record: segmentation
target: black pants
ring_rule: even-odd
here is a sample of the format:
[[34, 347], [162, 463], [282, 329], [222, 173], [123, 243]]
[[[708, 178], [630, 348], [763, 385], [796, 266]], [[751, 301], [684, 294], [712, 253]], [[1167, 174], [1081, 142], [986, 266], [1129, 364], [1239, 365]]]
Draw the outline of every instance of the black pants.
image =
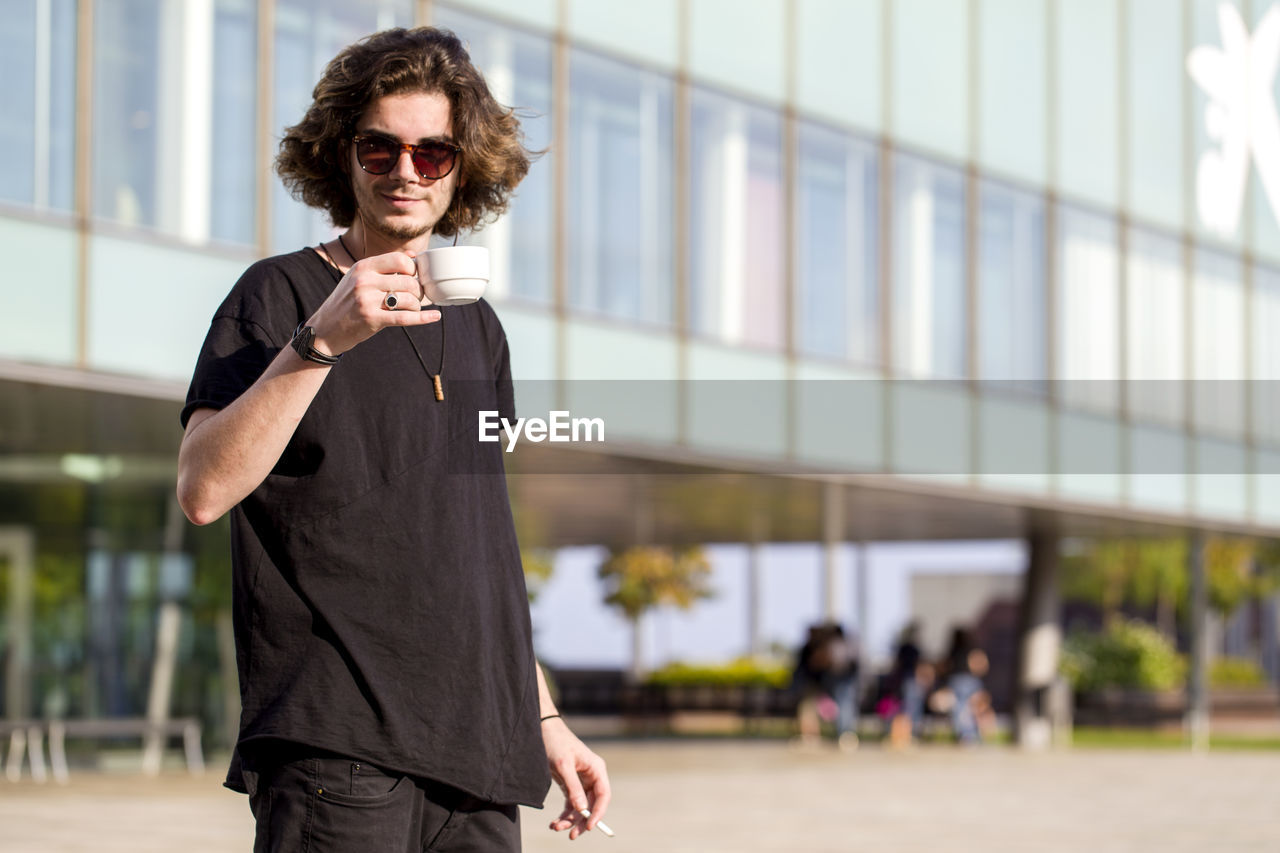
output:
[[521, 848], [518, 806], [489, 803], [442, 783], [389, 774], [363, 761], [298, 748], [265, 752], [245, 761], [245, 781], [257, 827], [254, 853], [419, 853], [423, 851], [465, 853], [518, 852]]

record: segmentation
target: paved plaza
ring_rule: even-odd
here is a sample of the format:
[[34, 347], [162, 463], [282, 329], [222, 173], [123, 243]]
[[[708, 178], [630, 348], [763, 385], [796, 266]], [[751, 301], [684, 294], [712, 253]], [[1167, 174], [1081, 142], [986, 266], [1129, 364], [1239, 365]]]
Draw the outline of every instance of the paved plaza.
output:
[[[1033, 755], [1002, 748], [972, 750], [935, 746], [899, 753], [871, 746], [849, 755], [830, 750], [801, 750], [777, 741], [604, 741], [593, 744], [610, 763], [617, 798], [607, 817], [618, 836], [612, 840], [594, 833], [573, 843], [545, 829], [552, 811], [523, 810], [525, 848], [528, 853], [587, 849], [623, 853], [667, 851], [845, 851], [965, 853], [1064, 851], [1098, 853], [1126, 851], [1280, 851], [1280, 754], [1274, 752], [1072, 751]], [[82, 851], [149, 853], [249, 853], [253, 828], [245, 798], [222, 789], [216, 771], [195, 779], [176, 768], [153, 780], [128, 772], [74, 773], [68, 785], [0, 782], [0, 851], [59, 853]]]

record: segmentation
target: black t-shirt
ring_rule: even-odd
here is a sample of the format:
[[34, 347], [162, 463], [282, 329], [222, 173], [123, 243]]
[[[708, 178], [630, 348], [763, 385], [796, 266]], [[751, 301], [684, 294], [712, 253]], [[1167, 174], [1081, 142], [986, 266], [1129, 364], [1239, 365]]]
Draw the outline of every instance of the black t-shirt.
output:
[[[550, 783], [538, 722], [538, 701], [526, 590], [502, 466], [501, 444], [478, 442], [478, 410], [515, 417], [506, 338], [493, 310], [484, 302], [442, 309], [443, 322], [407, 330], [386, 328], [350, 351], [333, 367], [271, 474], [232, 511], [233, 606], [243, 709], [238, 748], [284, 740], [363, 759], [390, 770], [441, 781], [491, 801], [541, 805]], [[257, 262], [246, 271], [213, 318], [182, 413], [183, 425], [197, 408], [224, 408], [247, 390], [334, 288], [337, 273], [310, 248]], [[445, 401], [436, 401], [425, 366], [435, 373], [444, 347]], [[244, 790], [235, 760], [227, 785]]]

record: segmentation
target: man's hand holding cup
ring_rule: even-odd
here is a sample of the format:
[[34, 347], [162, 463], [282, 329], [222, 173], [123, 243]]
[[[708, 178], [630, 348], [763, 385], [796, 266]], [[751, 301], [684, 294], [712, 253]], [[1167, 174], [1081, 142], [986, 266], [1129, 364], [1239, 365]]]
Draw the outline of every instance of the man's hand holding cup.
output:
[[386, 327], [425, 325], [440, 320], [439, 310], [422, 310], [426, 304], [426, 292], [417, 275], [417, 269], [413, 257], [403, 252], [396, 251], [363, 259], [354, 263], [326, 300], [307, 323], [316, 330], [315, 344], [318, 348], [331, 355], [341, 355]]

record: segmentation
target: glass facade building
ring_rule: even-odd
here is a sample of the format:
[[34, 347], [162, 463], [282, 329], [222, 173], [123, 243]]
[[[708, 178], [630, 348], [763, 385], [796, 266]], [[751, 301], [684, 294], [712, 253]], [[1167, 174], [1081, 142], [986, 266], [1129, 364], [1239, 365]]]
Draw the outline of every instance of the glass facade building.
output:
[[[181, 654], [216, 662], [227, 565], [217, 528], [199, 532], [171, 519], [179, 404], [212, 310], [252, 259], [327, 239], [332, 226], [289, 197], [269, 168], [282, 127], [298, 120], [324, 65], [343, 45], [380, 28], [431, 22], [459, 33], [500, 99], [520, 109], [530, 148], [542, 151], [504, 219], [472, 237], [493, 252], [492, 299], [508, 329], [517, 380], [654, 380], [661, 399], [642, 423], [618, 423], [649, 447], [717, 470], [873, 474], [890, 487], [1036, 510], [1270, 536], [1280, 530], [1280, 348], [1269, 334], [1280, 316], [1280, 153], [1262, 135], [1276, 115], [1280, 78], [1232, 89], [1229, 27], [1255, 32], [1280, 6], [1270, 0], [487, 0], [10, 0], [0, 21], [0, 61], [9, 94], [0, 116], [0, 246], [10, 270], [0, 286], [0, 528], [13, 534], [6, 572], [25, 561], [34, 567], [33, 618], [11, 601], [6, 631], [34, 624], [27, 662], [34, 680], [25, 713], [138, 713], [141, 693], [121, 694], [148, 643], [147, 607], [174, 598], [190, 608]], [[192, 667], [175, 700], [215, 720], [223, 669]], [[723, 407], [687, 389], [719, 379], [768, 382], [749, 411]], [[760, 421], [750, 434], [725, 435], [725, 414]]]

